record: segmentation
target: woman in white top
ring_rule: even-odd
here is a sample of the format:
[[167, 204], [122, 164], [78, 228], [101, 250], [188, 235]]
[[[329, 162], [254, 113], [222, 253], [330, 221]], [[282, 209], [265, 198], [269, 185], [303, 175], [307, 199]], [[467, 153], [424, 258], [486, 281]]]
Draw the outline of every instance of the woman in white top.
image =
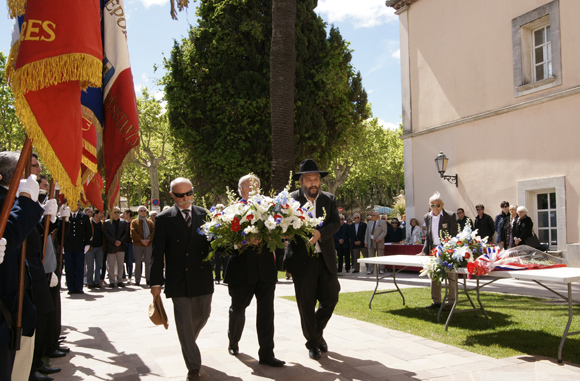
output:
[[410, 227], [408, 231], [406, 242], [406, 244], [413, 244], [420, 245], [421, 243], [421, 236], [422, 230], [416, 218], [412, 218], [410, 222]]

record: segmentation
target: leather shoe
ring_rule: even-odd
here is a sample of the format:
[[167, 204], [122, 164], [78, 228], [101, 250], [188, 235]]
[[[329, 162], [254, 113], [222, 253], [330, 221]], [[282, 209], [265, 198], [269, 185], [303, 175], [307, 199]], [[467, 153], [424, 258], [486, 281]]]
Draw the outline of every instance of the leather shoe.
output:
[[274, 357], [272, 357], [268, 359], [261, 359], [259, 360], [259, 364], [270, 365], [268, 366], [276, 367], [280, 367], [284, 366], [285, 362]]
[[29, 379], [29, 381], [50, 381], [54, 380], [53, 378], [48, 376], [44, 375], [38, 371], [34, 371], [36, 372], [31, 373]]
[[51, 374], [56, 373], [61, 371], [62, 369], [58, 367], [49, 367], [44, 364], [38, 368], [37, 371], [38, 371], [45, 374]]
[[452, 303], [448, 303], [443, 306], [442, 311], [451, 311], [451, 310], [453, 306], [453, 304]]
[[70, 352], [70, 348], [61, 346], [59, 346], [58, 349], [58, 351], [65, 353], [69, 353]]
[[327, 352], [328, 350], [328, 346], [325, 340], [323, 338], [322, 341], [320, 345], [319, 346], [320, 351], [323, 353]]
[[321, 355], [321, 354], [319, 349], [315, 347], [311, 347], [309, 350], [309, 357], [316, 360], [320, 359]]
[[190, 371], [187, 377], [187, 380], [189, 381], [194, 380], [198, 380], [200, 379], [199, 370], [192, 370], [194, 371]]
[[66, 354], [65, 353], [58, 350], [56, 350], [51, 353], [47, 355], [47, 357], [52, 358], [58, 358], [66, 356]]
[[439, 309], [441, 305], [440, 303], [433, 303], [425, 307], [425, 309]]
[[237, 356], [239, 352], [239, 349], [237, 345], [236, 346], [230, 345], [228, 348], [228, 353], [233, 356]]

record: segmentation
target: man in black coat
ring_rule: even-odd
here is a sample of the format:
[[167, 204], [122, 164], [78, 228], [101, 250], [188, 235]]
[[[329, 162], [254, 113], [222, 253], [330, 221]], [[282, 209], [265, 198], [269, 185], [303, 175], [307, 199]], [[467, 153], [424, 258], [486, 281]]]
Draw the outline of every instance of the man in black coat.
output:
[[482, 239], [488, 236], [488, 243], [493, 243], [492, 239], [495, 232], [495, 227], [493, 218], [489, 215], [484, 212], [485, 208], [483, 204], [477, 204], [476, 207], [477, 215], [474, 222], [473, 230], [478, 230], [478, 234]]
[[65, 226], [64, 251], [64, 256], [67, 286], [68, 290], [68, 294], [83, 294], [83, 283], [85, 263], [85, 253], [88, 251], [92, 234], [89, 216], [83, 212], [79, 202], [76, 212], [71, 212], [68, 223], [61, 223], [59, 231], [62, 231], [63, 225]]
[[[321, 226], [317, 227], [308, 243], [298, 236], [288, 245], [285, 257], [286, 267], [293, 277], [296, 297], [303, 331], [310, 358], [319, 360], [321, 351], [325, 352], [329, 349], [323, 337], [323, 331], [332, 315], [334, 309], [338, 301], [340, 286], [337, 276], [337, 265], [336, 254], [333, 237], [340, 227], [340, 220], [334, 195], [320, 190], [320, 179], [329, 173], [319, 170], [315, 162], [311, 159], [306, 159], [300, 165], [300, 171], [292, 177], [300, 182], [301, 189], [292, 193], [291, 197], [302, 205], [307, 204], [313, 205], [315, 217], [326, 216]], [[315, 255], [308, 252], [307, 243], [311, 248]], [[315, 310], [317, 300], [320, 306]]]
[[[421, 253], [423, 255], [429, 255], [432, 249], [441, 244], [441, 239], [442, 233], [446, 232], [453, 237], [458, 234], [457, 221], [455, 213], [450, 213], [443, 209], [444, 203], [439, 192], [435, 192], [429, 200], [429, 204], [431, 211], [424, 216], [425, 225], [427, 229], [424, 246]], [[426, 307], [428, 309], [437, 309], [441, 307], [442, 298], [441, 297], [441, 283], [431, 280], [431, 290], [432, 304]], [[442, 309], [450, 310], [452, 305], [455, 301], [457, 285], [457, 274], [448, 274], [449, 281], [449, 285], [448, 304]]]
[[[16, 353], [11, 343], [14, 337], [14, 330], [18, 305], [18, 269], [20, 261], [20, 246], [32, 231], [38, 222], [44, 211], [37, 201], [38, 195], [38, 183], [30, 178], [28, 184], [36, 183], [36, 196], [33, 191], [27, 192], [22, 191], [13, 204], [3, 236], [6, 240], [6, 250], [3, 261], [0, 265], [0, 380], [12, 380], [12, 370]], [[36, 318], [36, 309], [32, 301], [31, 281], [29, 273], [25, 270], [25, 288], [22, 315], [22, 335], [30, 337], [34, 334], [34, 329]], [[0, 210], [6, 200], [7, 188], [10, 183], [7, 179], [11, 178], [14, 173], [15, 162], [18, 161], [19, 152], [1, 152], [0, 157]]]
[[210, 246], [205, 236], [198, 234], [197, 230], [203, 225], [207, 214], [203, 208], [192, 205], [193, 191], [191, 182], [184, 178], [177, 178], [171, 182], [170, 193], [175, 202], [174, 206], [157, 215], [153, 245], [150, 281], [153, 300], [160, 297], [161, 286], [165, 285], [165, 296], [173, 300], [176, 327], [183, 355], [188, 371], [187, 380], [198, 380], [201, 366], [201, 356], [196, 340], [201, 330], [205, 325], [210, 315], [212, 295], [214, 291], [211, 261], [204, 261], [210, 250]]
[[[224, 276], [224, 282], [228, 284], [228, 290], [231, 297], [231, 305], [229, 309], [229, 324], [228, 333], [229, 343], [228, 350], [231, 355], [237, 355], [239, 351], [238, 344], [241, 337], [245, 321], [245, 311], [254, 296], [256, 297], [257, 307], [256, 326], [259, 344], [259, 363], [277, 367], [282, 366], [286, 363], [274, 357], [274, 297], [277, 278], [277, 270], [274, 255], [264, 243], [261, 247], [249, 246], [244, 251], [231, 255]], [[238, 191], [243, 200], [248, 200], [250, 192], [260, 190], [260, 181], [255, 175], [246, 175], [239, 179]]]
[[342, 272], [343, 262], [344, 261], [345, 268], [346, 272], [350, 272], [350, 252], [349, 225], [345, 223], [345, 219], [344, 215], [340, 214], [339, 216], [341, 225], [338, 231], [335, 233], [334, 238], [338, 259], [338, 272]]
[[[352, 259], [353, 273], [358, 273], [360, 270], [360, 265], [358, 262], [361, 252], [366, 259], [368, 250], [365, 246], [365, 240], [367, 224], [362, 221], [359, 213], [355, 213], [353, 216], [354, 221], [352, 225], [349, 226], [349, 238], [351, 247]], [[367, 265], [367, 270], [369, 269], [369, 265]]]

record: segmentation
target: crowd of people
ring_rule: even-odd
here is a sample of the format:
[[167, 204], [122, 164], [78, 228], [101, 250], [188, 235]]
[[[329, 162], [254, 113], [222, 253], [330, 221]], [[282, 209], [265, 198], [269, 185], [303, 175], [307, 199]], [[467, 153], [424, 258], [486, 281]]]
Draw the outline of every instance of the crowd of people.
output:
[[[84, 293], [83, 289], [94, 290], [103, 288], [108, 272], [108, 286], [112, 288], [122, 287], [131, 282], [138, 286], [144, 276], [143, 288], [149, 286], [152, 245], [155, 228], [155, 212], [149, 213], [145, 205], [137, 208], [138, 218], [133, 218], [133, 210], [114, 208], [109, 219], [105, 219], [104, 212], [90, 208], [82, 209], [79, 203], [72, 212], [65, 202], [59, 210], [56, 199], [49, 196], [49, 181], [42, 173], [38, 156], [33, 152], [30, 167], [31, 177], [21, 181], [7, 223], [0, 247], [0, 354], [0, 380], [18, 380], [49, 381], [53, 379], [49, 374], [56, 374], [62, 369], [43, 363], [43, 357], [54, 358], [66, 356], [70, 349], [62, 345], [65, 337], [61, 335], [61, 275], [65, 275], [65, 285], [69, 295]], [[0, 207], [4, 204], [19, 157], [20, 152], [0, 152]], [[20, 248], [25, 243], [25, 281], [21, 318], [21, 330], [16, 327], [19, 299], [18, 289]], [[46, 231], [43, 218], [50, 219]]]

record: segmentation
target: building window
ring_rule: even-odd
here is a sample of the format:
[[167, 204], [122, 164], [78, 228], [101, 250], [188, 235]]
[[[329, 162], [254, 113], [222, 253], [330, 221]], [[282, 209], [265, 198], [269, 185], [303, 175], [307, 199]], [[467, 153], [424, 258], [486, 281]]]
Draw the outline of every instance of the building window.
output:
[[532, 93], [556, 86], [561, 84], [560, 34], [559, 13], [559, 0], [555, 0], [551, 2], [533, 10], [512, 20], [512, 35], [514, 66], [514, 84], [516, 97]]
[[548, 244], [552, 250], [553, 249], [557, 248], [557, 231], [558, 227], [557, 220], [557, 209], [556, 192], [540, 193], [536, 194], [537, 227], [539, 242]]
[[533, 72], [534, 77], [533, 81], [536, 82], [552, 77], [552, 69], [551, 46], [550, 25], [549, 25], [536, 29], [532, 32], [533, 48], [532, 63], [534, 67]]

